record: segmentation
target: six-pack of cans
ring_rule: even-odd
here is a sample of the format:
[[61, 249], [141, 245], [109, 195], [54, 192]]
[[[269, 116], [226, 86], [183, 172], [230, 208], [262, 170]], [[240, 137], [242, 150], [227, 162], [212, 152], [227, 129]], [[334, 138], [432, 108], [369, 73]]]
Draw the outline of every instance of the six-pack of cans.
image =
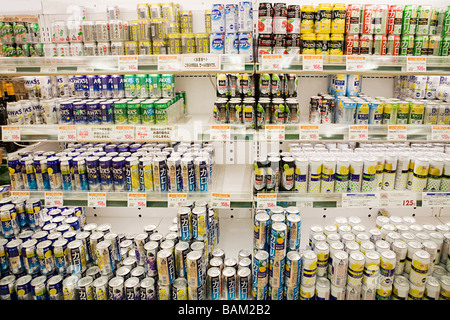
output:
[[37, 22], [17, 21], [0, 21], [0, 41], [2, 45], [2, 56], [7, 57], [35, 57], [44, 56], [43, 45], [41, 42], [39, 25]]

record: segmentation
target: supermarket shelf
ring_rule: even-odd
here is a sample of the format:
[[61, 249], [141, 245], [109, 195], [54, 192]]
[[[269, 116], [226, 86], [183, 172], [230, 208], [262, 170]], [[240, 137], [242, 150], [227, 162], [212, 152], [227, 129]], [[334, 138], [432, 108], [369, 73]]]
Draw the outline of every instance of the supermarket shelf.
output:
[[[16, 76], [51, 75], [58, 74], [64, 75], [91, 74], [126, 74], [149, 73], [197, 74], [214, 74], [218, 72], [254, 72], [254, 63], [249, 61], [247, 57], [243, 55], [228, 55], [224, 54], [220, 56], [220, 70], [197, 70], [193, 71], [185, 69], [181, 66], [181, 58], [184, 55], [176, 55], [180, 63], [172, 65], [171, 70], [163, 71], [158, 71], [158, 55], [144, 56], [123, 56], [126, 57], [137, 57], [137, 70], [131, 70], [121, 71], [119, 64], [119, 56], [92, 56], [70, 57], [36, 57], [28, 58], [24, 57], [18, 58], [0, 58], [0, 74], [10, 74]], [[218, 55], [199, 54], [198, 57], [211, 56], [216, 56]]]
[[[303, 69], [303, 55], [296, 56], [283, 56], [280, 61], [281, 70], [267, 68], [260, 62], [256, 64], [256, 73], [278, 73], [282, 72], [298, 74], [331, 74], [335, 73], [352, 74], [377, 75], [410, 75], [417, 74], [420, 72], [408, 72], [406, 68], [407, 66], [407, 56], [387, 56], [369, 55], [365, 56], [366, 60], [366, 70], [362, 71], [346, 71], [346, 55], [323, 55], [323, 71], [307, 71]], [[450, 57], [430, 56], [426, 56], [426, 71], [419, 74], [428, 75], [443, 75], [450, 74]]]

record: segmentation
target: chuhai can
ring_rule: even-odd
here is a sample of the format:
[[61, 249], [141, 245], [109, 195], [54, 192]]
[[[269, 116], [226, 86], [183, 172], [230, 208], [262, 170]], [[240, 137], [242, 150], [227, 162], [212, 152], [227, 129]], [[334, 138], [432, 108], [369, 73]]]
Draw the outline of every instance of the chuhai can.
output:
[[18, 239], [13, 239], [15, 240], [10, 240], [6, 245], [5, 249], [10, 272], [15, 275], [18, 275], [25, 271], [25, 267], [22, 254], [22, 240]]
[[36, 252], [39, 262], [40, 266], [41, 274], [46, 275], [52, 274], [55, 270], [56, 269], [55, 260], [53, 253], [52, 243], [50, 240], [46, 240], [41, 242], [36, 245]]
[[36, 252], [36, 248], [37, 240], [35, 239], [31, 239], [26, 241], [22, 244], [22, 256], [24, 264], [25, 270], [27, 274], [32, 275], [37, 273], [40, 272], [40, 267], [38, 258]]
[[[15, 291], [17, 295], [17, 300], [33, 300], [33, 297], [31, 287], [32, 276], [30, 275], [26, 275], [19, 278], [18, 278], [15, 284]], [[2, 299], [3, 301], [3, 296]]]
[[112, 173], [114, 189], [116, 191], [124, 191], [127, 189], [125, 173], [125, 158], [123, 157], [116, 157], [112, 159]]
[[48, 293], [46, 284], [47, 280], [46, 276], [42, 275], [35, 278], [31, 281], [32, 292], [33, 296], [33, 300], [48, 300]]
[[47, 168], [49, 179], [50, 189], [53, 190], [61, 190], [62, 188], [62, 177], [60, 169], [60, 161], [58, 157], [48, 157], [47, 160], [48, 170]]
[[165, 285], [169, 285], [173, 283], [175, 275], [175, 271], [174, 264], [173, 253], [169, 250], [166, 249], [158, 251], [157, 256], [157, 263], [158, 277], [162, 284]]

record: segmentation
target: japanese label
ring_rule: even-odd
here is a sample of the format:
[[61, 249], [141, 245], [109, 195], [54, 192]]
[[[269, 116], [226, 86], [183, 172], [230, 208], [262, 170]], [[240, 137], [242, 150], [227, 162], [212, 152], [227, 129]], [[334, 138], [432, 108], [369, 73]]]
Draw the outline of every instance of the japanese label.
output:
[[300, 126], [300, 140], [319, 140], [319, 126], [311, 125], [304, 125]]
[[134, 128], [135, 130], [134, 126], [126, 126], [116, 125], [115, 128], [115, 140], [118, 141], [134, 141], [135, 139], [134, 133], [135, 134]]
[[47, 73], [56, 73], [57, 71], [57, 67], [41, 67], [40, 70], [40, 72], [44, 74]]
[[229, 125], [212, 125], [211, 128], [210, 139], [213, 141], [226, 141], [230, 140], [231, 136], [231, 126]]
[[257, 209], [261, 209], [274, 208], [277, 204], [277, 195], [275, 194], [257, 194]]
[[380, 200], [380, 207], [416, 207], [416, 193], [412, 192], [403, 192], [389, 191], [391, 192], [381, 193]]
[[138, 57], [136, 56], [122, 56], [118, 57], [118, 70], [119, 72], [123, 72], [138, 71]]
[[183, 70], [190, 71], [215, 70], [220, 71], [221, 60], [219, 55], [196, 55], [182, 55], [181, 57], [182, 61], [181, 65]]
[[61, 192], [45, 192], [44, 194], [45, 206], [63, 206], [63, 193]]
[[106, 193], [98, 192], [89, 192], [88, 195], [88, 207], [106, 207]]
[[365, 56], [361, 56], [347, 55], [346, 58], [346, 70], [349, 71], [365, 71], [366, 69], [366, 58]]
[[265, 136], [266, 140], [284, 140], [285, 138], [285, 126], [283, 125], [266, 125], [265, 128]]
[[58, 141], [76, 141], [77, 139], [77, 127], [75, 126], [58, 126]]
[[432, 128], [432, 136], [431, 140], [450, 140], [450, 126], [439, 126], [433, 125]]
[[368, 140], [368, 126], [366, 125], [359, 125], [355, 126], [349, 126], [349, 140]]
[[323, 56], [321, 55], [304, 55], [302, 56], [303, 60], [303, 70], [306, 71], [323, 71]]
[[278, 54], [263, 54], [262, 56], [261, 54], [262, 60], [262, 67], [261, 65], [262, 70], [282, 70], [283, 66], [282, 59], [282, 55]]
[[422, 207], [450, 207], [450, 193], [422, 193]]
[[77, 126], [77, 141], [110, 141], [114, 140], [114, 125], [103, 125], [101, 126]]
[[229, 209], [230, 207], [230, 200], [231, 196], [230, 194], [226, 194], [212, 193], [211, 196], [211, 207], [214, 208], [222, 208]]
[[343, 195], [342, 193], [342, 207], [378, 207], [379, 205], [379, 194], [375, 193], [370, 193], [366, 194], [362, 193], [348, 194], [344, 193]]
[[168, 196], [168, 207], [171, 208], [180, 207], [187, 199], [187, 194], [185, 193], [169, 193]]
[[18, 126], [2, 126], [2, 140], [5, 141], [20, 141], [21, 137], [20, 127]]
[[407, 140], [407, 127], [403, 125], [389, 125], [388, 128], [388, 140]]
[[136, 126], [136, 141], [144, 141], [148, 140], [159, 141], [172, 141], [176, 139], [176, 132], [173, 125], [154, 125], [150, 126]]
[[146, 194], [144, 193], [128, 193], [128, 201], [127, 206], [133, 208], [142, 208], [146, 207]]
[[29, 199], [30, 195], [30, 192], [26, 191], [11, 191], [11, 198], [15, 199], [20, 198], [24, 198]]
[[426, 67], [426, 57], [407, 57], [407, 72], [426, 72], [427, 68]]
[[179, 56], [173, 55], [159, 55], [158, 58], [158, 71], [176, 71], [180, 70], [180, 61]]

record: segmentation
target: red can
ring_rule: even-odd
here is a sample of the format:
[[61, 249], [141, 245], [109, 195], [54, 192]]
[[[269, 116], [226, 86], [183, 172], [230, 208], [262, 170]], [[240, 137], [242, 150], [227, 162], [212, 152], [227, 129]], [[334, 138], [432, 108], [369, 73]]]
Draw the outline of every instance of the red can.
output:
[[362, 32], [360, 33], [367, 34], [373, 34], [373, 17], [374, 5], [370, 4], [366, 4], [364, 5], [363, 18], [363, 25]]
[[366, 54], [372, 54], [373, 46], [373, 35], [369, 34], [362, 34], [360, 37], [360, 53], [361, 55]]
[[390, 5], [388, 13], [387, 32], [387, 34], [391, 34], [400, 35], [400, 33], [401, 35], [403, 10], [401, 6], [397, 5]]
[[345, 49], [346, 55], [358, 55], [360, 54], [360, 50], [359, 35], [357, 34], [348, 34], [346, 35], [345, 44]]
[[362, 8], [360, 4], [350, 4], [347, 6], [346, 15], [346, 28], [345, 33], [348, 34], [359, 34], [360, 32], [360, 24], [361, 12]]

